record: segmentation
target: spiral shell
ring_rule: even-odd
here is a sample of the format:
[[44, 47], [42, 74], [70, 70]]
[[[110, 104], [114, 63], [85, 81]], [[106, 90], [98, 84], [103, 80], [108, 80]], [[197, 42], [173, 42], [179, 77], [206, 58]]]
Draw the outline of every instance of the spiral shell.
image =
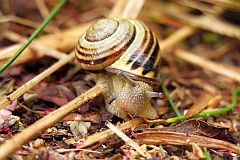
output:
[[115, 73], [122, 72], [133, 79], [143, 81], [150, 83], [155, 83], [159, 71], [160, 51], [159, 45], [153, 33], [140, 21], [132, 19], [123, 19], [117, 18], [113, 19], [108, 18], [99, 20], [90, 27], [80, 38], [77, 45], [76, 50], [76, 56], [80, 64], [83, 69], [92, 71], [105, 70], [109, 72]]

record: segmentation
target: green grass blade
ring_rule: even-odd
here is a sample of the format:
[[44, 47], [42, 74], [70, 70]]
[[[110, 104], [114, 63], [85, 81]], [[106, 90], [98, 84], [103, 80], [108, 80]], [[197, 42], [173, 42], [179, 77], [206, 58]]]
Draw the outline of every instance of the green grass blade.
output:
[[166, 95], [169, 102], [177, 116], [180, 117], [181, 115], [175, 104], [170, 96], [168, 91], [166, 87], [163, 85], [162, 84], [162, 88], [165, 94]]
[[15, 54], [15, 55], [8, 60], [3, 66], [1, 66], [0, 70], [0, 74], [6, 70], [15, 60], [24, 50], [33, 40], [43, 29], [51, 20], [58, 12], [61, 8], [66, 2], [68, 0], [60, 0], [59, 2], [51, 12], [49, 15], [42, 23], [34, 32], [29, 38], [27, 42], [24, 44], [22, 46]]
[[202, 147], [201, 148], [206, 158], [206, 160], [212, 160], [211, 156], [210, 156], [206, 150]]
[[[226, 113], [230, 111], [235, 108], [237, 104], [237, 100], [238, 94], [240, 91], [240, 86], [235, 87], [232, 91], [232, 95], [231, 97], [232, 101], [230, 105], [229, 103], [229, 105], [225, 107], [220, 109], [207, 112], [203, 112], [195, 114], [192, 116], [188, 118], [195, 118], [204, 117], [215, 116], [217, 115]], [[188, 117], [184, 116], [177, 116], [179, 117], [175, 117], [167, 119], [166, 122], [171, 123], [179, 121], [182, 121], [186, 119]]]
[[232, 98], [231, 96], [232, 101], [231, 104], [226, 107], [220, 109], [207, 112], [198, 113], [192, 116], [191, 117], [191, 118], [204, 117], [212, 116], [226, 113], [232, 110], [237, 104], [237, 99], [238, 93], [240, 89], [240, 86], [239, 86], [235, 88], [234, 89], [232, 92]]

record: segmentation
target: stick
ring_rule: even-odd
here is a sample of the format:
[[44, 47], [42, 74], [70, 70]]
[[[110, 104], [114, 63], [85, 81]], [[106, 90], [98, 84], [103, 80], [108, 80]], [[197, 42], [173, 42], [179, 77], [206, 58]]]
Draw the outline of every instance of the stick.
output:
[[[30, 47], [39, 53], [40, 52], [41, 52], [40, 54], [55, 58], [56, 59], [63, 59], [68, 55], [64, 53], [46, 46], [41, 44], [34, 41], [30, 44]], [[10, 40], [22, 43], [25, 43], [27, 40], [28, 39], [14, 32], [10, 31], [8, 31], [6, 35], [5, 33], [5, 38], [8, 38]]]
[[182, 133], [173, 132], [165, 131], [145, 131], [141, 133], [136, 133], [134, 136], [138, 139], [140, 144], [145, 144], [158, 145], [162, 144], [181, 145], [185, 145], [189, 146], [193, 144], [191, 143], [195, 143], [201, 146], [212, 148], [217, 148], [231, 151], [237, 154], [240, 154], [240, 147], [229, 142], [217, 139], [201, 136], [197, 135]]
[[[87, 137], [84, 141], [83, 145], [80, 146], [80, 148], [84, 148], [89, 146], [95, 143], [100, 141], [102, 139], [106, 138], [108, 136], [113, 134], [114, 132], [111, 130], [109, 129], [98, 133], [96, 133]], [[139, 118], [135, 118], [116, 127], [120, 130], [123, 130], [129, 128], [131, 128], [137, 126], [145, 121], [143, 120], [145, 119], [137, 117]]]
[[[33, 42], [39, 43], [47, 47], [62, 51], [69, 51], [73, 49], [76, 45], [79, 37], [92, 23], [93, 22], [89, 22], [87, 23], [81, 24], [72, 28], [64, 30], [61, 33], [57, 34], [49, 34], [38, 38]], [[36, 59], [41, 57], [45, 55], [40, 52], [33, 53], [31, 49], [32, 48], [27, 47], [22, 53], [13, 63], [12, 65], [14, 65], [24, 63], [33, 59]], [[16, 51], [22, 46], [18, 44], [16, 44], [11, 46], [0, 50], [0, 66], [3, 65], [6, 60], [13, 56]], [[16, 48], [11, 50], [7, 48]]]
[[209, 70], [213, 72], [227, 77], [235, 81], [240, 82], [240, 74], [231, 70], [230, 70], [226, 68], [222, 65], [211, 61], [209, 60], [196, 55], [196, 54], [189, 52], [185, 50], [179, 48], [175, 50], [174, 55], [181, 59], [185, 61], [193, 64], [205, 69]]
[[192, 27], [188, 26], [184, 26], [182, 27], [173, 33], [165, 39], [164, 40], [160, 42], [160, 46], [161, 52], [163, 55], [167, 53], [166, 51], [172, 47], [179, 42], [183, 40], [194, 33], [196, 29]]
[[37, 135], [44, 130], [45, 130], [53, 125], [70, 113], [86, 102], [89, 101], [94, 98], [101, 94], [101, 89], [97, 86], [95, 86], [83, 94], [79, 96], [65, 105], [47, 115], [41, 119], [37, 121], [22, 132], [19, 133], [15, 136], [9, 140], [6, 140], [0, 147], [0, 159], [4, 159], [13, 152], [21, 147], [21, 145], [27, 142], [32, 139]]
[[204, 29], [210, 31], [220, 34], [230, 37], [237, 38], [235, 39], [240, 39], [240, 31], [239, 33], [240, 28], [239, 25], [234, 25], [230, 23], [224, 21], [219, 18], [218, 15], [221, 13], [218, 13], [220, 11], [215, 11], [217, 10], [213, 8], [211, 9], [217, 13], [215, 15], [208, 14], [204, 16], [194, 16], [190, 14], [186, 13], [177, 7], [173, 5], [164, 5], [163, 3], [163, 7], [168, 8], [164, 10], [161, 10], [166, 14], [176, 18], [198, 28]]
[[108, 128], [109, 128], [123, 140], [129, 145], [134, 148], [137, 152], [147, 159], [151, 159], [152, 157], [149, 153], [141, 149], [136, 142], [135, 142], [122, 132], [112, 124], [108, 121], [107, 120], [106, 124]]
[[35, 85], [39, 83], [42, 80], [60, 68], [66, 64], [71, 61], [75, 58], [75, 55], [73, 51], [71, 54], [70, 54], [65, 58], [60, 60], [44, 71], [20, 87], [12, 93], [9, 95], [3, 98], [0, 102], [0, 109], [2, 109], [11, 103], [25, 93]]

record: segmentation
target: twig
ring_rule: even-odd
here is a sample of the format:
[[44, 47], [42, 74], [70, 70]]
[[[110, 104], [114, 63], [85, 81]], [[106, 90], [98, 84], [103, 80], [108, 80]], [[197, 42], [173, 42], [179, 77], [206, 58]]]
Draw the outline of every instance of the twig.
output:
[[[35, 2], [43, 18], [46, 19], [49, 14], [50, 14], [46, 5], [44, 1], [45, 0], [35, 0]], [[52, 32], [57, 33], [61, 32], [60, 31], [58, 27], [55, 23], [54, 24], [52, 20], [50, 23], [52, 26]]]
[[135, 142], [122, 132], [112, 124], [108, 121], [107, 120], [106, 124], [109, 128], [123, 140], [129, 145], [135, 149], [140, 154], [144, 157], [148, 159], [152, 158], [152, 156], [147, 152], [141, 149], [136, 142]]
[[212, 1], [214, 0], [201, 0], [201, 1], [213, 4], [214, 5], [224, 8], [228, 8], [230, 10], [234, 9], [235, 10], [239, 12], [240, 4], [238, 1], [234, 1], [222, 0]]
[[186, 117], [190, 117], [195, 114], [200, 112], [201, 111], [206, 108], [208, 103], [213, 97], [211, 94], [205, 92], [201, 92], [200, 96], [197, 99], [193, 105], [188, 108], [186, 115]]
[[61, 148], [63, 149], [56, 149], [55, 151], [59, 152], [60, 153], [70, 152], [75, 151], [83, 151], [93, 153], [97, 153], [101, 154], [103, 152], [96, 151], [85, 149], [67, 149]]
[[[98, 133], [96, 133], [87, 137], [84, 141], [83, 145], [82, 145], [78, 148], [84, 148], [89, 146], [101, 140], [114, 133], [112, 130], [109, 129]], [[119, 126], [116, 127], [120, 130], [123, 130], [129, 128], [131, 128], [137, 126], [145, 121], [144, 120], [143, 118], [135, 118], [131, 120], [122, 124]]]
[[172, 47], [179, 42], [191, 35], [195, 32], [195, 28], [189, 26], [185, 26], [181, 28], [176, 31], [169, 36], [167, 38], [160, 42], [161, 53], [164, 54], [168, 53], [167, 52], [167, 50], [171, 49], [171, 47]]
[[8, 105], [13, 101], [15, 100], [25, 93], [35, 85], [39, 83], [42, 80], [60, 68], [71, 61], [75, 58], [75, 55], [73, 51], [72, 53], [65, 58], [60, 60], [44, 71], [26, 83], [20, 87], [12, 93], [9, 95], [3, 98], [0, 102], [0, 109], [2, 109]]
[[41, 24], [32, 34], [29, 38], [27, 42], [23, 45], [22, 46], [14, 55], [14, 56], [11, 57], [4, 65], [0, 67], [0, 74], [9, 66], [13, 63], [16, 58], [17, 60], [17, 58], [23, 51], [36, 37], [50, 21], [58, 12], [62, 6], [66, 3], [66, 0], [61, 0], [52, 11], [48, 18], [44, 20]]
[[162, 11], [171, 16], [179, 19], [186, 22], [191, 25], [196, 27], [204, 29], [217, 33], [231, 37], [235, 38], [240, 39], [240, 28], [239, 26], [228, 23], [218, 18], [217, 15], [212, 15], [208, 14], [204, 16], [195, 16], [185, 13], [180, 9], [176, 7], [173, 5], [165, 5], [165, 7], [169, 9]]
[[[9, 22], [14, 22], [20, 24], [33, 28], [37, 28], [40, 24], [41, 23], [31, 21], [31, 20], [20, 17], [18, 17], [14, 15], [9, 16], [9, 15], [7, 16], [1, 16], [0, 23], [8, 22], [11, 21]], [[42, 31], [44, 32], [51, 33], [51, 26], [46, 26]]]
[[184, 133], [180, 133], [165, 131], [146, 131], [144, 132], [135, 134], [134, 136], [139, 140], [141, 144], [149, 144], [156, 145], [163, 144], [182, 145], [192, 145], [192, 143], [195, 143], [200, 146], [208, 147], [213, 148], [217, 148], [231, 151], [235, 153], [240, 154], [240, 147], [239, 147], [236, 145], [229, 143], [229, 142], [207, 137], [189, 134]]
[[[145, 2], [145, 0], [133, 0], [129, 1], [123, 11], [122, 16], [124, 18], [135, 18], [137, 17], [139, 13], [142, 8], [142, 7]], [[134, 10], [133, 8], [134, 6]]]
[[[33, 41], [30, 45], [30, 47], [44, 55], [46, 55], [57, 59], [61, 59], [66, 58], [67, 54], [64, 53], [46, 46], [43, 45], [39, 43]], [[27, 38], [24, 37], [18, 34], [11, 31], [9, 31], [3, 36], [13, 41], [24, 43], [27, 41]]]
[[22, 132], [19, 133], [15, 136], [9, 140], [5, 141], [5, 143], [1, 144], [0, 149], [0, 159], [3, 159], [16, 150], [21, 147], [22, 144], [24, 144], [33, 138], [40, 133], [53, 125], [70, 113], [86, 102], [96, 97], [100, 94], [101, 94], [101, 89], [97, 86], [95, 86], [83, 94], [79, 96], [70, 102], [56, 110], [47, 115], [33, 124], [27, 128]]
[[[87, 23], [81, 24], [70, 29], [63, 30], [61, 33], [57, 34], [50, 34], [36, 38], [34, 42], [38, 43], [50, 48], [63, 51], [68, 51], [73, 49], [77, 43], [77, 41], [79, 37], [92, 23], [93, 22], [89, 22]], [[31, 48], [26, 48], [18, 58], [13, 63], [13, 65], [24, 63], [33, 59], [37, 59], [43, 56], [43, 54], [36, 52], [38, 53], [32, 52]], [[0, 67], [7, 60], [14, 55], [16, 51], [20, 48], [20, 44], [16, 44], [11, 46], [4, 49], [0, 50]]]
[[182, 49], [179, 48], [174, 51], [174, 55], [183, 60], [198, 66], [205, 69], [209, 70], [213, 72], [227, 77], [235, 81], [240, 82], [240, 74], [231, 70], [230, 70], [226, 68], [221, 64], [218, 64], [209, 60], [196, 55], [197, 54], [192, 53]]
[[109, 17], [117, 17], [132, 18], [136, 18], [138, 15], [145, 1], [146, 0], [130, 0], [132, 1], [126, 0], [122, 0], [120, 1], [115, 1], [118, 3], [115, 3], [109, 15]]
[[43, 114], [43, 111], [36, 111], [29, 108], [21, 103], [18, 103], [19, 107], [20, 106], [29, 112], [35, 113], [41, 115]]

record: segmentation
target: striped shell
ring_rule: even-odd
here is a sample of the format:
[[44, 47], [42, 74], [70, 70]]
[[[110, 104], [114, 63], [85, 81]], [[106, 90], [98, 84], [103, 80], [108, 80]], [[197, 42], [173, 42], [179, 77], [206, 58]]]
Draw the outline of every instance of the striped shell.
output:
[[114, 19], [107, 18], [99, 20], [90, 27], [80, 38], [77, 45], [76, 50], [76, 56], [82, 68], [90, 71], [105, 70], [109, 72], [116, 73], [122, 72], [133, 79], [143, 81], [150, 83], [155, 83], [159, 71], [160, 51], [159, 45], [154, 35], [141, 21], [130, 19], [122, 19], [118, 18]]

